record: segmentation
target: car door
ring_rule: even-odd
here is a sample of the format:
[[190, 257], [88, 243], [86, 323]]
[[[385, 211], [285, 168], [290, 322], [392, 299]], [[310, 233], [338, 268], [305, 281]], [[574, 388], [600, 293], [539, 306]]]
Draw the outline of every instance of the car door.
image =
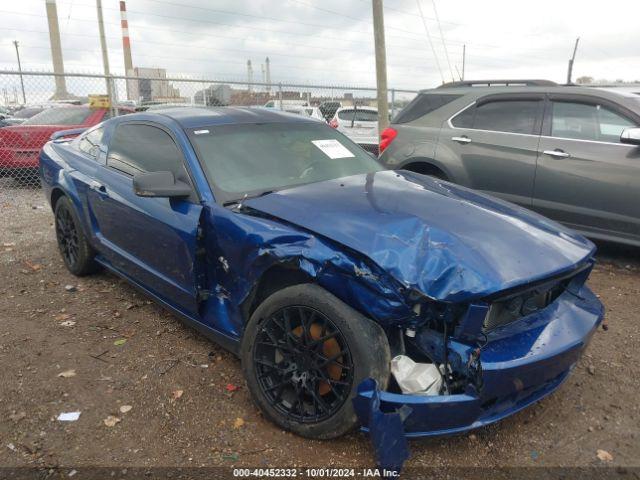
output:
[[485, 192], [524, 206], [530, 206], [533, 190], [538, 146], [544, 102], [544, 94], [493, 94], [479, 99], [445, 122], [441, 131], [436, 151], [436, 160], [446, 165], [454, 165], [453, 171], [458, 171], [453, 180], [465, 186]]
[[545, 112], [543, 129], [544, 134], [541, 138], [534, 192], [533, 207], [543, 214], [581, 231], [606, 239], [612, 235], [638, 241], [640, 234], [640, 147], [620, 143], [620, 133], [626, 128], [639, 126], [640, 118], [632, 112], [610, 101], [588, 95], [550, 95]]
[[93, 193], [89, 196], [91, 209], [95, 219], [95, 229], [101, 252], [116, 269], [186, 313], [194, 316], [198, 310], [195, 265], [197, 234], [202, 207], [199, 203], [195, 190], [191, 198], [159, 198], [139, 197], [133, 191], [133, 176], [139, 173], [161, 171], [172, 171], [177, 178], [193, 186], [183, 154], [169, 129], [152, 123], [127, 122], [118, 124], [111, 136], [105, 165], [98, 167], [96, 182], [92, 184]]

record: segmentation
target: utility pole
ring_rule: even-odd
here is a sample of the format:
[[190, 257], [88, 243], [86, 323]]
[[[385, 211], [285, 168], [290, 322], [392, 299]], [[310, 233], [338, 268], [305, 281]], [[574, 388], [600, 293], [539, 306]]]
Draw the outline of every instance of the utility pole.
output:
[[114, 99], [112, 93], [112, 89], [110, 75], [108, 55], [105, 33], [102, 9], [102, 4], [101, 0], [96, 0], [97, 12], [99, 28], [99, 32], [102, 54], [105, 79], [111, 114], [114, 115]]
[[62, 51], [59, 27], [56, 0], [46, 0], [46, 9], [48, 22], [52, 60], [55, 77], [55, 92], [52, 98], [54, 100], [61, 100], [69, 98], [70, 96], [66, 89], [66, 83], [64, 73], [64, 68]]
[[378, 135], [389, 125], [387, 83], [386, 58], [385, 35], [384, 29], [383, 4], [382, 0], [372, 0], [374, 40], [375, 44], [376, 75], [378, 113]]
[[26, 105], [26, 98], [23, 78], [20, 58], [19, 51], [19, 42], [16, 40], [14, 40], [13, 43], [15, 47], [17, 58], [17, 59], [19, 74], [21, 85], [23, 101], [23, 104]]
[[461, 81], [464, 81], [465, 73], [466, 53], [466, 44], [463, 44], [462, 61], [462, 68]]
[[569, 61], [568, 66], [567, 80], [567, 84], [571, 84], [572, 82], [572, 72], [577, 50], [580, 37], [576, 38], [576, 39], [572, 57]]

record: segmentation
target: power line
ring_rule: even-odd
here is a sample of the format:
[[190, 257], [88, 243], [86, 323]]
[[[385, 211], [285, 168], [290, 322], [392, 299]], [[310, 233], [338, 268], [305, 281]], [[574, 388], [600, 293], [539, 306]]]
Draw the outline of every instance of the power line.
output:
[[441, 38], [449, 70], [452, 80], [452, 81], [456, 81], [455, 80], [453, 72], [451, 65], [447, 47], [445, 41], [443, 32], [436, 6], [436, 0], [432, 0], [433, 9], [437, 22], [440, 34], [440, 38]]
[[439, 61], [431, 39], [431, 37], [426, 21], [421, 8], [420, 0], [416, 0], [417, 5], [421, 16], [423, 25], [428, 39], [428, 42], [431, 48], [442, 82], [445, 83], [445, 81]]
[[[149, 12], [133, 11], [129, 10], [129, 13], [139, 14], [143, 18], [153, 16], [175, 20], [181, 20], [203, 24], [218, 25], [254, 31], [262, 31], [284, 35], [332, 40], [336, 40], [334, 36], [326, 36], [315, 34], [292, 32], [284, 30], [270, 29], [257, 26], [246, 26], [209, 20], [196, 19], [172, 15], [163, 15]], [[450, 39], [446, 42], [450, 45], [461, 46], [465, 44], [486, 48], [502, 49], [504, 46], [468, 42], [463, 40], [456, 40]], [[182, 35], [190, 33], [188, 32], [148, 26], [143, 27], [137, 26], [136, 29], [145, 29], [174, 32]], [[422, 38], [422, 34], [415, 32], [407, 32], [420, 37], [417, 38], [393, 35], [388, 36], [416, 42], [415, 41]], [[354, 43], [370, 45], [370, 41], [341, 38], [340, 43]], [[387, 43], [387, 47], [401, 48], [404, 50], [409, 50], [422, 51], [422, 49], [409, 47], [405, 45]], [[43, 17], [42, 15], [8, 11], [0, 11], [2, 13], [35, 17]], [[75, 18], [71, 20], [94, 23], [93, 19]], [[530, 55], [526, 55], [532, 58], [536, 58], [540, 60], [545, 60], [549, 57], [537, 57]], [[120, 23], [113, 23], [105, 22], [105, 25], [111, 25], [120, 27]], [[161, 0], [142, 0], [166, 3], [174, 3]], [[245, 14], [223, 11], [227, 14], [234, 15], [243, 15]], [[104, 10], [108, 10], [119, 11], [119, 9], [107, 7], [103, 7]], [[327, 25], [311, 24], [303, 24], [317, 26], [325, 29]], [[74, 3], [78, 6], [92, 7], [91, 5]], [[354, 31], [355, 33], [368, 34], [372, 32], [358, 31]], [[193, 8], [198, 8], [208, 10], [212, 10], [205, 7], [190, 6]], [[286, 21], [291, 23], [300, 24], [298, 21]], [[433, 38], [441, 39], [441, 37], [432, 36]], [[196, 34], [200, 36], [207, 36], [203, 34]], [[239, 37], [227, 37], [236, 39]], [[406, 28], [401, 30], [406, 32]]]

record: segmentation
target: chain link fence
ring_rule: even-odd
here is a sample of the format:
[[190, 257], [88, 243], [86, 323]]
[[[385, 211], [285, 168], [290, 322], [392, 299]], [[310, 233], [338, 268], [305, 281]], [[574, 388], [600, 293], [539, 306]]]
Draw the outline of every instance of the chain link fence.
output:
[[[332, 85], [311, 85], [280, 83], [246, 83], [231, 81], [167, 77], [164, 69], [142, 69], [141, 76], [134, 77], [75, 74], [56, 75], [50, 72], [30, 72], [0, 71], [0, 207], [39, 201], [38, 155], [41, 149], [55, 132], [92, 126], [113, 116], [141, 111], [182, 106], [240, 106], [258, 108], [271, 108], [318, 119], [340, 129], [370, 152], [378, 154], [377, 102], [375, 88]], [[416, 95], [415, 91], [389, 89], [390, 116], [394, 115]]]

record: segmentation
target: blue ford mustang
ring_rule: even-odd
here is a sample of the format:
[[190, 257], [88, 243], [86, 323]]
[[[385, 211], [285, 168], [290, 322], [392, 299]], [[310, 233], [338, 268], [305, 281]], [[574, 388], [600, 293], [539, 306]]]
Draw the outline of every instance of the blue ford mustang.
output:
[[[284, 428], [312, 438], [335, 438], [357, 425], [370, 427], [374, 401], [384, 413], [410, 406], [402, 428], [407, 436], [450, 434], [485, 425], [518, 411], [556, 389], [569, 374], [603, 317], [603, 307], [584, 283], [593, 265], [594, 247], [589, 241], [532, 212], [449, 183], [407, 171], [388, 171], [352, 141], [322, 123], [269, 110], [232, 108], [186, 108], [116, 117], [90, 129], [70, 142], [62, 135], [46, 144], [39, 159], [43, 188], [54, 212], [57, 240], [65, 264], [74, 275], [86, 275], [101, 266], [125, 278], [207, 336], [239, 355], [251, 395], [267, 417]], [[437, 373], [437, 391], [408, 393], [391, 367], [391, 359], [401, 355]]]

